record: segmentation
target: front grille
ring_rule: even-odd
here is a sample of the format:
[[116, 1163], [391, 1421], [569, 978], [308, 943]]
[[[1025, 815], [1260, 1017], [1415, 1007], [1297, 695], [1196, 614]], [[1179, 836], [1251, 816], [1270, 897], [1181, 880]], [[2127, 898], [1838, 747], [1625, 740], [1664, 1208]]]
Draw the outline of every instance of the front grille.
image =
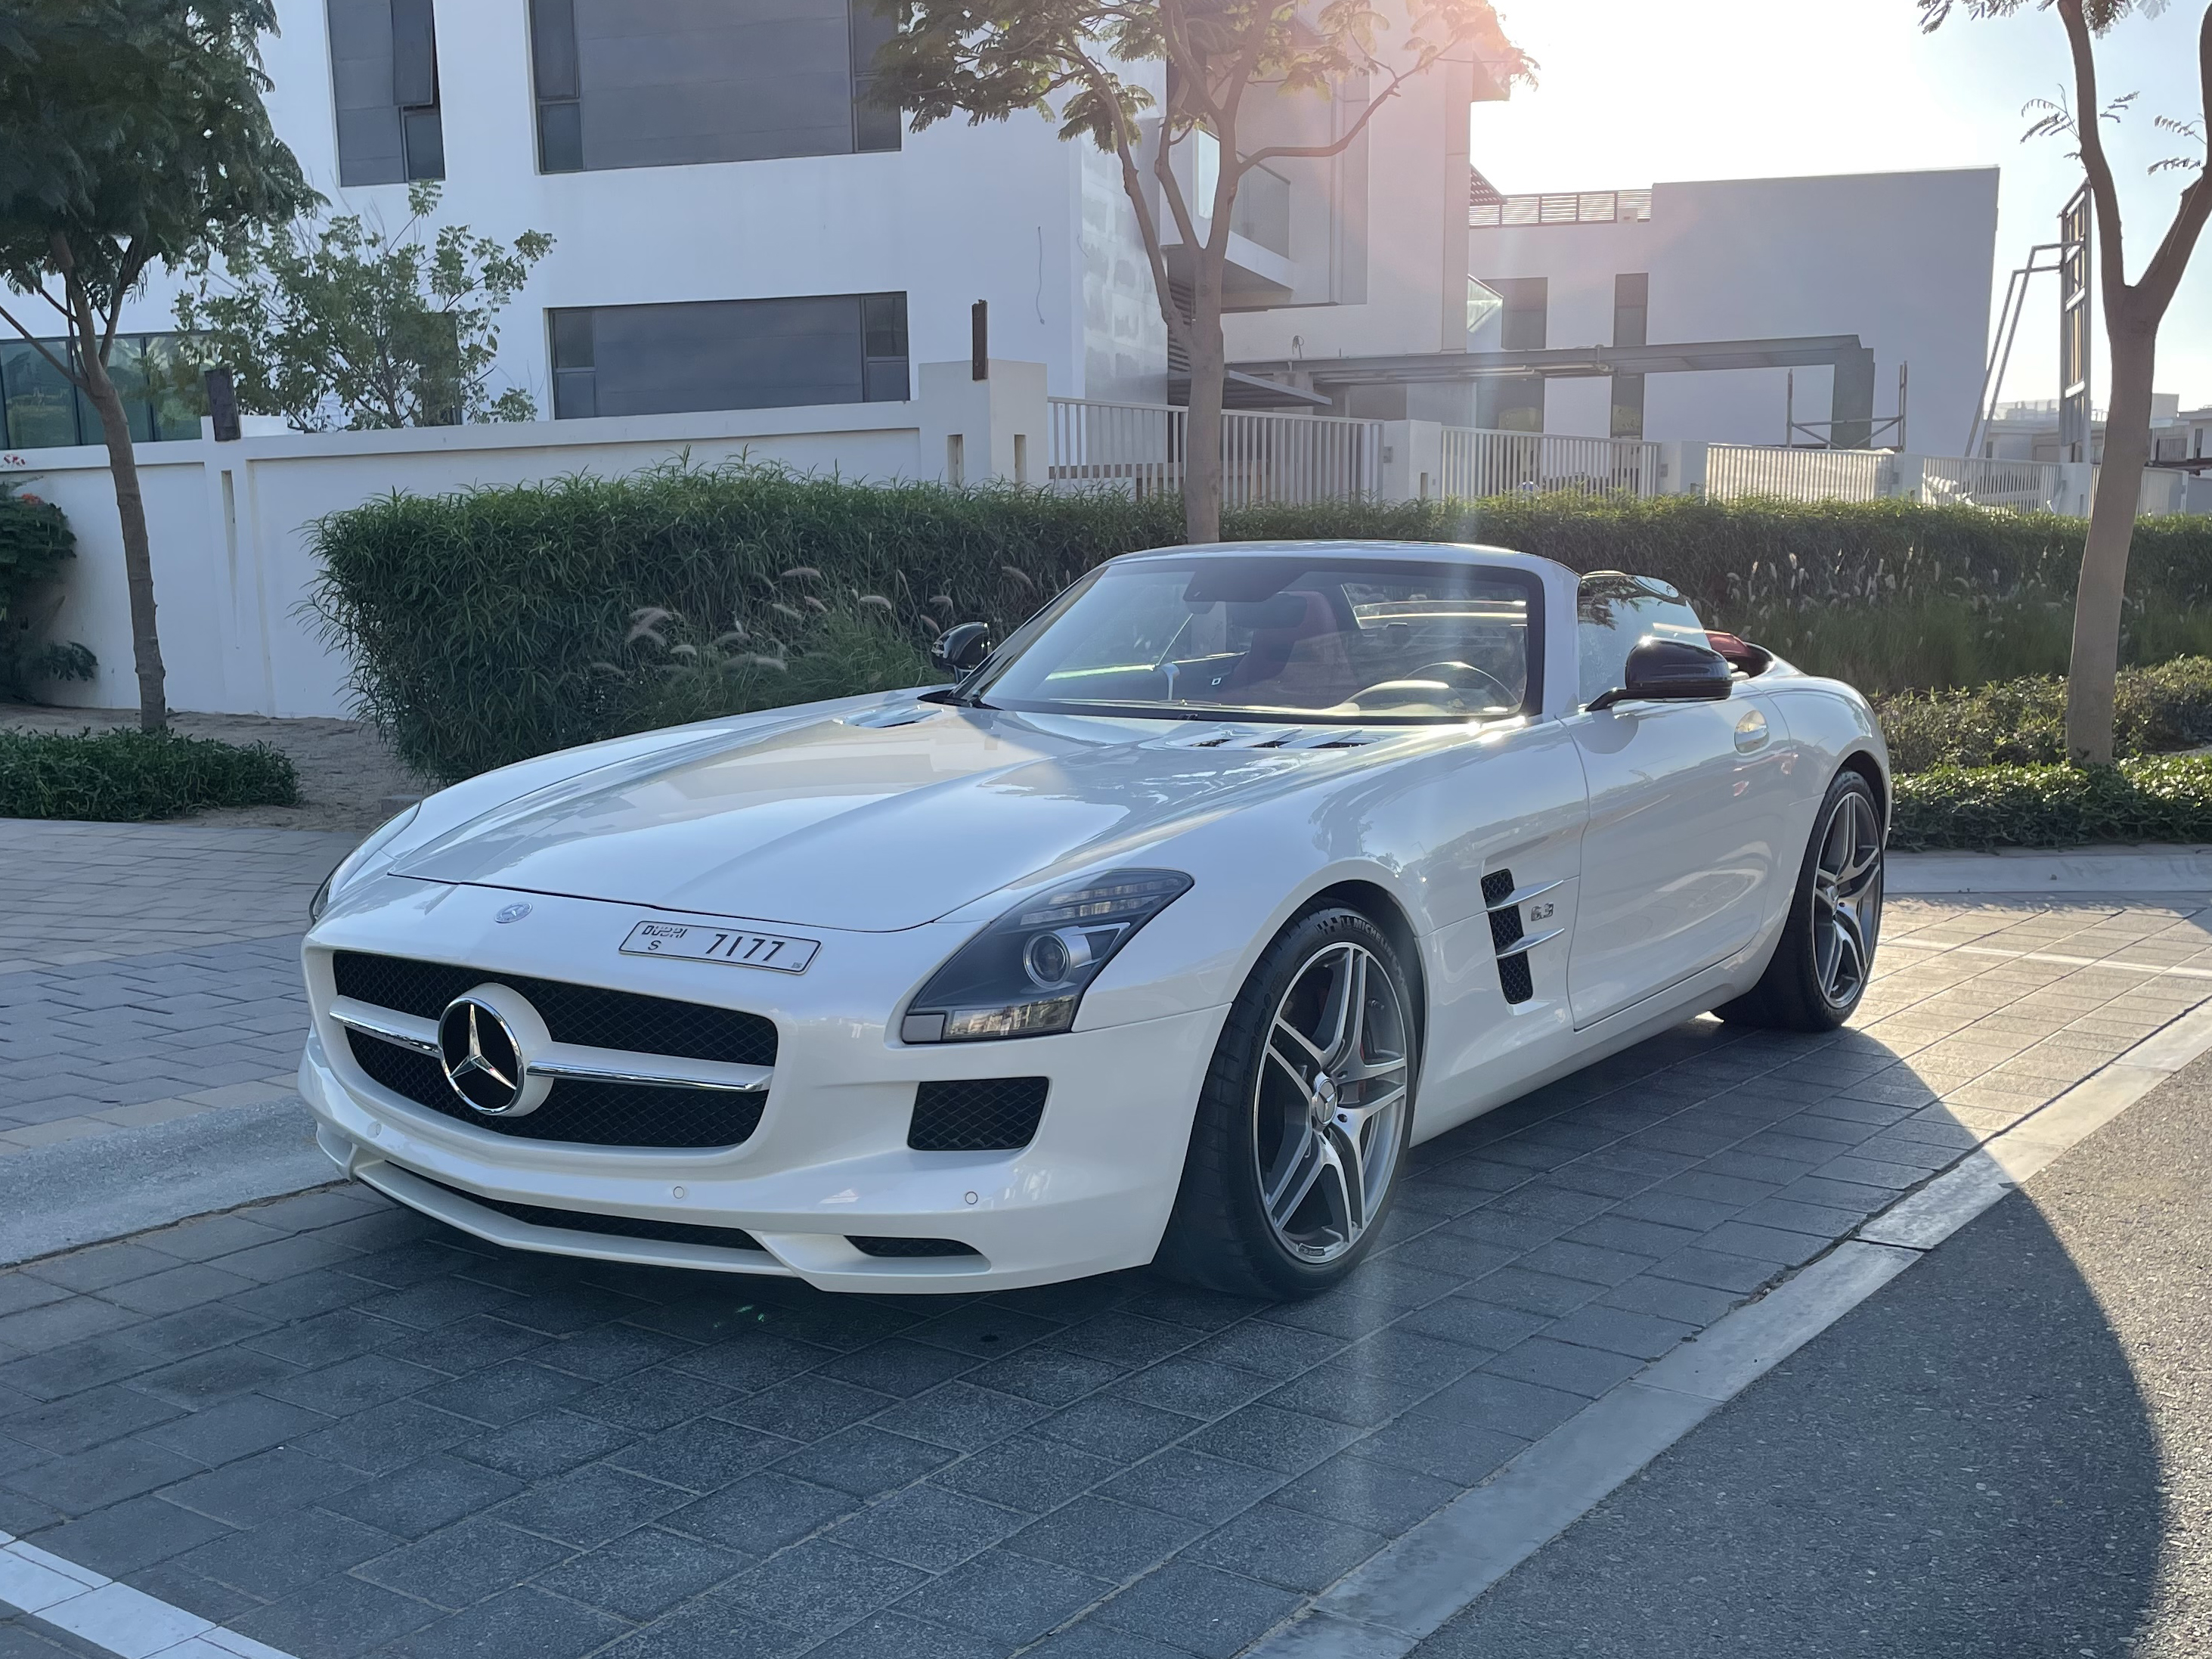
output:
[[754, 1251], [762, 1249], [757, 1240], [745, 1231], [567, 1210], [507, 1201], [458, 1189], [416, 1174], [416, 1179], [461, 1200], [531, 1224], [565, 1231]]
[[356, 951], [338, 951], [331, 963], [338, 995], [434, 1021], [455, 998], [487, 981], [507, 985], [529, 1000], [557, 1042], [772, 1068], [776, 1060], [777, 1035], [774, 1022], [760, 1015], [668, 999], [492, 971]]
[[721, 1148], [742, 1144], [756, 1132], [765, 1108], [766, 1093], [710, 1091], [564, 1079], [555, 1081], [543, 1105], [526, 1116], [510, 1118], [479, 1114], [458, 1099], [436, 1058], [355, 1031], [347, 1032], [352, 1059], [370, 1079], [408, 1100], [472, 1127], [514, 1138], [586, 1145], [661, 1149]]
[[935, 1151], [1013, 1151], [1026, 1146], [1035, 1138], [1048, 1090], [1048, 1079], [1034, 1077], [925, 1082], [918, 1085], [908, 1143], [912, 1149]]
[[880, 1258], [933, 1258], [981, 1255], [974, 1248], [954, 1239], [864, 1236], [848, 1236], [848, 1242], [866, 1255]]

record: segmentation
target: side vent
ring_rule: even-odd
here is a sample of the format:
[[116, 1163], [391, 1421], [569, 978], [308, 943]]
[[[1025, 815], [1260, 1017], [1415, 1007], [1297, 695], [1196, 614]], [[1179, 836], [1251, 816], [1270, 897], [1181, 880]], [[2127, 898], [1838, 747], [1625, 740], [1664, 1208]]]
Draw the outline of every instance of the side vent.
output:
[[1534, 982], [1528, 952], [1535, 946], [1559, 938], [1564, 930], [1555, 928], [1532, 934], [1525, 930], [1522, 906], [1561, 885], [1556, 881], [1526, 889], [1516, 889], [1510, 869], [1490, 872], [1483, 878], [1482, 887], [1504, 998], [1508, 1004], [1523, 1004], [1534, 997]]

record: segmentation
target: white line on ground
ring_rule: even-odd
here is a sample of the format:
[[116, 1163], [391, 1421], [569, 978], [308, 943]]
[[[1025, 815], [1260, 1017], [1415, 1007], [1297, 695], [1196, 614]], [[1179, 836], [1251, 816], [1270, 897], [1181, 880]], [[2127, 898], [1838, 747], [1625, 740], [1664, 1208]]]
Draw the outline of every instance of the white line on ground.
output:
[[2172, 1022], [1887, 1211], [1759, 1300], [1746, 1305], [1613, 1389], [1522, 1453], [1489, 1481], [1437, 1511], [1317, 1598], [1310, 1609], [1250, 1650], [1249, 1659], [1399, 1659], [1718, 1408], [1994, 1203], [2194, 1060], [2212, 1050], [2212, 1004]]
[[2091, 957], [2046, 952], [2028, 951], [1963, 944], [1946, 944], [1909, 937], [1885, 937], [1881, 942], [1885, 946], [2021, 960], [2078, 967], [2100, 967], [2154, 975], [2161, 975], [2212, 979], [2212, 969], [2179, 966], [2136, 963], [2112, 957]]
[[74, 1635], [124, 1659], [292, 1659], [288, 1655], [0, 1532], [0, 1609], [14, 1609]]

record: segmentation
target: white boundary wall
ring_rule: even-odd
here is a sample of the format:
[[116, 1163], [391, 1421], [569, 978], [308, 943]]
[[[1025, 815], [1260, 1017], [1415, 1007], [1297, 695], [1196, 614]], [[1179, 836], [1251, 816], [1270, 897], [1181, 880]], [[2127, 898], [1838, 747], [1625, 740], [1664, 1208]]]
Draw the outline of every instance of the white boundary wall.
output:
[[[147, 511], [169, 703], [174, 709], [291, 716], [347, 716], [347, 660], [325, 644], [305, 605], [319, 572], [309, 539], [313, 520], [398, 489], [422, 495], [587, 474], [617, 477], [682, 459], [703, 466], [742, 457], [863, 480], [941, 479], [957, 448], [967, 480], [1007, 477], [1046, 443], [1043, 365], [994, 361], [988, 381], [973, 381], [969, 363], [921, 365], [918, 397], [910, 402], [402, 430], [256, 436], [220, 445], [211, 440], [143, 445], [137, 453]], [[43, 686], [44, 695], [80, 707], [129, 707], [137, 701], [119, 526], [105, 449], [91, 447], [9, 453], [0, 467], [32, 475], [23, 488], [60, 506], [76, 536], [76, 553], [62, 576], [63, 604], [47, 636], [87, 644], [100, 660], [95, 681]]]

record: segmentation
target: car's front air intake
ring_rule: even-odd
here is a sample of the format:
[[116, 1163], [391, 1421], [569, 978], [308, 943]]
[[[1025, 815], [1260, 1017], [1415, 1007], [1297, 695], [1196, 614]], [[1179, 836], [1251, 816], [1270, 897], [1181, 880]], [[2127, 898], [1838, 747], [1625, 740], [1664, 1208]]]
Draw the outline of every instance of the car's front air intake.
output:
[[918, 1086], [908, 1142], [912, 1149], [928, 1151], [1008, 1151], [1027, 1146], [1036, 1135], [1048, 1091], [1048, 1080], [1042, 1077], [923, 1082]]

